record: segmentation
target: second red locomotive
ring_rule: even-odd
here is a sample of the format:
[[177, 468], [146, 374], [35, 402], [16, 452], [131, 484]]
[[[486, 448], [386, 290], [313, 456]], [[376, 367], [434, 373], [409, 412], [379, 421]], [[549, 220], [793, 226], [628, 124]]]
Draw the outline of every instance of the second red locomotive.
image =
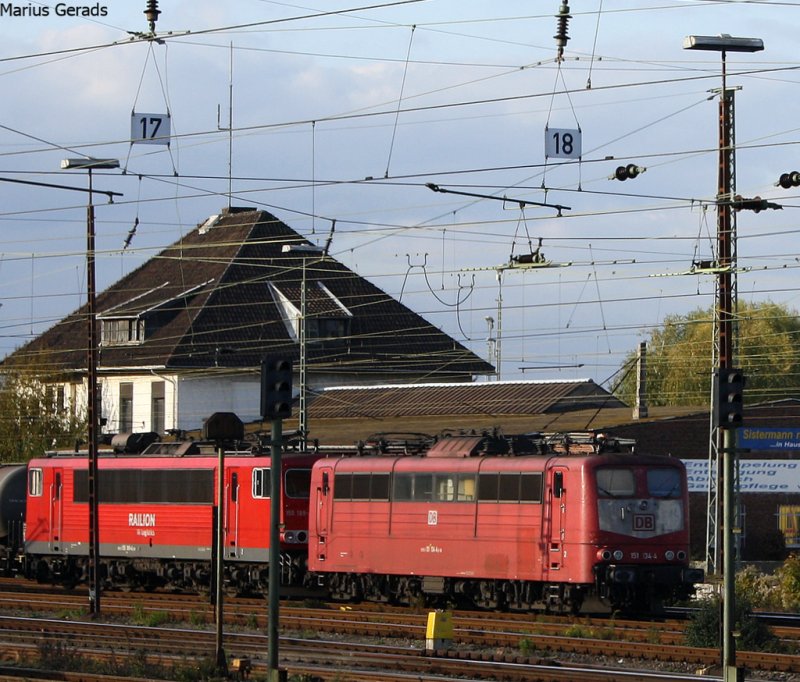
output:
[[487, 436], [442, 438], [422, 456], [381, 456], [329, 458], [317, 461], [312, 474], [309, 525], [309, 570], [326, 576], [328, 589], [339, 599], [387, 599], [409, 603], [425, 595], [465, 600], [484, 607], [525, 609], [542, 608], [578, 612], [589, 596], [614, 609], [652, 610], [664, 599], [689, 597], [703, 572], [688, 566], [689, 537], [686, 477], [683, 464], [678, 459], [611, 452], [602, 439], [593, 438], [583, 447], [573, 443], [570, 454], [548, 452], [539, 441], [523, 438], [512, 441], [513, 454], [498, 456], [508, 442]]

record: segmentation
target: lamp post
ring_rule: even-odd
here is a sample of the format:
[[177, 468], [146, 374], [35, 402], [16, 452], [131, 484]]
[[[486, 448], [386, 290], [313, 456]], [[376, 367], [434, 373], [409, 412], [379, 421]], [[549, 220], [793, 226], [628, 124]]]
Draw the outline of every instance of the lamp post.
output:
[[307, 327], [306, 323], [307, 315], [307, 260], [309, 256], [321, 257], [324, 253], [323, 248], [310, 244], [287, 244], [282, 246], [282, 253], [299, 254], [302, 260], [302, 271], [299, 328], [298, 332], [300, 347], [299, 377], [300, 381], [299, 394], [300, 399], [299, 412], [299, 428], [301, 440], [301, 448], [305, 452], [308, 429], [307, 408]]
[[[765, 49], [761, 39], [736, 37], [723, 34], [718, 36], [689, 36], [684, 39], [683, 49], [713, 51], [721, 53], [722, 88], [720, 92], [717, 215], [717, 237], [718, 267], [716, 325], [718, 352], [718, 369], [721, 373], [733, 367], [733, 321], [735, 301], [736, 236], [734, 220], [731, 209], [735, 191], [735, 146], [733, 105], [735, 96], [726, 86], [726, 52], [756, 52]], [[735, 430], [731, 425], [719, 423], [716, 440], [718, 451], [722, 451], [723, 519], [723, 566], [722, 661], [725, 682], [734, 682], [744, 677], [736, 667], [734, 628], [735, 592], [734, 567], [734, 523]], [[719, 400], [718, 396], [712, 391], [712, 400]], [[717, 478], [721, 470], [717, 467]]]
[[87, 268], [87, 399], [88, 496], [89, 516], [89, 601], [90, 613], [94, 616], [100, 615], [100, 584], [98, 490], [98, 433], [99, 421], [97, 411], [97, 349], [95, 263], [95, 231], [92, 186], [92, 170], [97, 169], [112, 169], [120, 167], [117, 159], [73, 158], [62, 160], [61, 169], [79, 169], [88, 171], [87, 242], [86, 256]]

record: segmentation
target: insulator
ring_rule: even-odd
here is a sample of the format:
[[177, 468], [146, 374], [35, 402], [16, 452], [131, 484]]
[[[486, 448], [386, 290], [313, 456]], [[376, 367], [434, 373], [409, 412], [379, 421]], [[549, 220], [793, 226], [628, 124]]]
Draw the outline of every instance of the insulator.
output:
[[616, 179], [622, 181], [635, 178], [641, 173], [645, 171], [646, 168], [637, 166], [636, 164], [629, 164], [625, 166], [618, 166], [615, 171], [614, 175], [609, 179]]
[[155, 25], [159, 15], [161, 13], [158, 7], [158, 0], [147, 0], [146, 8], [143, 13], [144, 13], [148, 22], [151, 33], [155, 33]]
[[781, 174], [778, 184], [784, 189], [788, 189], [792, 187], [800, 186], [800, 172], [796, 171]]
[[563, 57], [564, 48], [569, 39], [568, 32], [568, 23], [571, 18], [569, 6], [566, 2], [562, 2], [557, 16], [558, 20], [558, 26], [556, 35], [554, 36], [558, 49], [558, 61], [562, 61]]

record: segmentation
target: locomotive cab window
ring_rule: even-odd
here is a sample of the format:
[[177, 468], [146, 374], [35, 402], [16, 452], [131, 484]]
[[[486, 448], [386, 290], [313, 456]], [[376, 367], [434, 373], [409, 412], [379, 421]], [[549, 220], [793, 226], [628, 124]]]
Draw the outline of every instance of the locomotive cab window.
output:
[[299, 499], [308, 499], [309, 495], [311, 475], [311, 470], [306, 468], [301, 468], [287, 470], [284, 482], [284, 493], [288, 498]]
[[676, 498], [681, 496], [681, 479], [678, 469], [663, 467], [665, 468], [655, 468], [647, 470], [647, 480], [648, 492], [650, 496], [660, 498]]
[[42, 495], [43, 485], [43, 476], [42, 469], [36, 468], [31, 468], [28, 473], [28, 489], [30, 497], [37, 497]]
[[597, 489], [600, 497], [609, 497], [613, 498], [622, 497], [634, 497], [636, 490], [635, 480], [633, 470], [629, 468], [623, 468], [605, 467], [597, 470], [596, 475]]
[[252, 474], [252, 495], [254, 499], [265, 499], [270, 497], [271, 478], [270, 473], [270, 469], [264, 468], [254, 468]]

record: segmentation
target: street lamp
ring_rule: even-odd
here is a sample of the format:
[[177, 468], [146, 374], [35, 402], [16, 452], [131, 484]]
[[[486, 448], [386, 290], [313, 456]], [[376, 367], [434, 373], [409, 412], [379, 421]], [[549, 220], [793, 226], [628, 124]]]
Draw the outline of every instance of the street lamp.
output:
[[306, 323], [307, 311], [307, 286], [306, 269], [308, 257], [313, 256], [320, 257], [324, 255], [324, 250], [320, 247], [310, 244], [284, 244], [282, 248], [282, 253], [299, 254], [302, 260], [302, 272], [301, 293], [299, 327], [300, 357], [299, 376], [300, 382], [299, 395], [300, 399], [299, 414], [299, 427], [302, 451], [305, 451], [308, 430], [307, 407], [307, 327]]
[[89, 524], [89, 598], [90, 613], [95, 616], [100, 615], [100, 581], [98, 491], [98, 431], [99, 421], [97, 411], [97, 346], [95, 268], [95, 231], [92, 186], [92, 171], [96, 169], [112, 169], [120, 167], [117, 159], [72, 158], [61, 161], [61, 168], [87, 170], [89, 187], [87, 213], [87, 252], [86, 256], [87, 268], [87, 376], [88, 488]]
[[[718, 36], [689, 36], [684, 39], [683, 49], [713, 51], [721, 53], [722, 88], [720, 92], [717, 215], [718, 282], [717, 301], [717, 316], [718, 368], [721, 374], [733, 367], [733, 322], [736, 280], [736, 245], [735, 222], [731, 210], [735, 192], [734, 92], [728, 90], [726, 80], [726, 52], [756, 52], [765, 49], [762, 39], [735, 37], [723, 34]], [[733, 519], [734, 515], [735, 433], [733, 425], [719, 423], [717, 434], [717, 452], [722, 451], [723, 515], [723, 578], [722, 657], [724, 682], [735, 682], [739, 677], [735, 659], [735, 643], [733, 635], [735, 600]], [[719, 396], [712, 392], [712, 400], [719, 400]], [[721, 470], [717, 465], [717, 478]]]

